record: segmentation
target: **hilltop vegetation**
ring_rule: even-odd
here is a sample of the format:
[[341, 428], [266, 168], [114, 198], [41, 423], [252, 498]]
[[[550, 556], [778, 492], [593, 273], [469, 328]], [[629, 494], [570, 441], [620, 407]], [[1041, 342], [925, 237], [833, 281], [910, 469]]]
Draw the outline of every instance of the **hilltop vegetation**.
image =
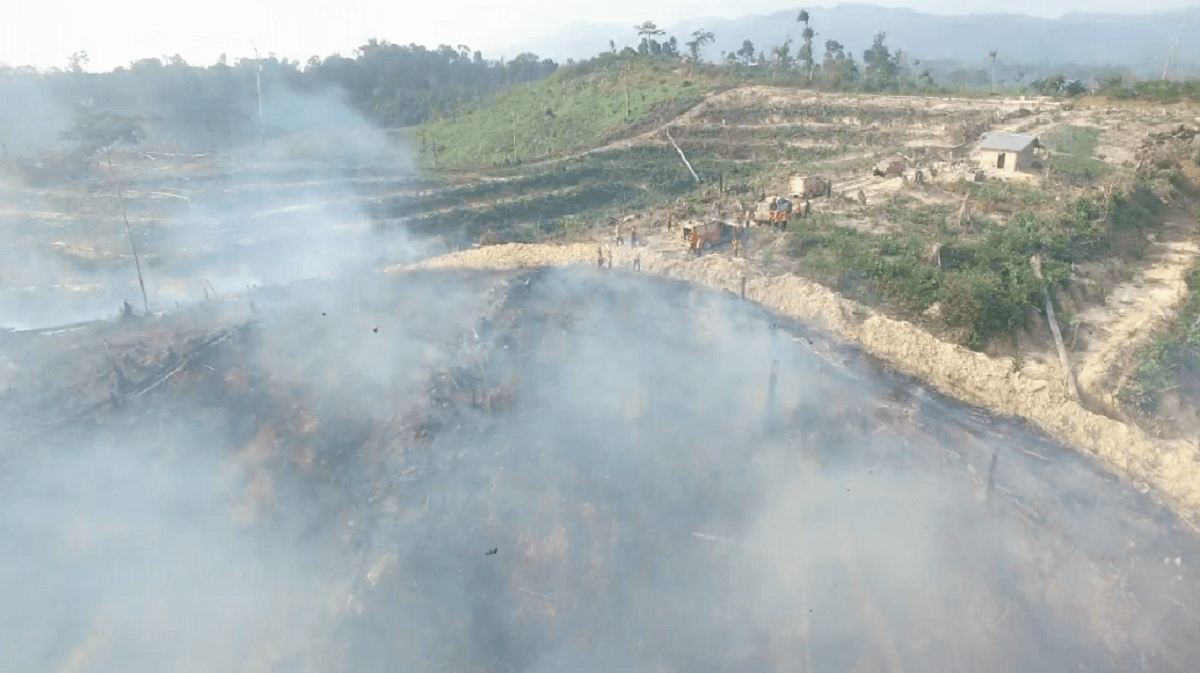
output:
[[600, 146], [671, 119], [696, 104], [713, 82], [708, 77], [695, 81], [661, 59], [648, 63], [619, 63], [614, 58], [609, 65], [589, 71], [566, 68], [541, 81], [507, 88], [485, 104], [472, 106], [424, 127], [409, 138], [422, 146], [421, 155], [427, 167], [457, 168], [510, 165]]

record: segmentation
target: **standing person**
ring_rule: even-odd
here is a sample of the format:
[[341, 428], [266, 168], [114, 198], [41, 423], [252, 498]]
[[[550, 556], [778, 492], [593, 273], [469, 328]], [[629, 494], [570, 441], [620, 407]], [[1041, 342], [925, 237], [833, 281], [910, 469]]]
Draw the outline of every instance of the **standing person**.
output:
[[739, 237], [735, 235], [732, 242], [732, 247], [735, 257], [740, 258], [741, 256], [742, 245], [741, 241]]
[[701, 246], [699, 234], [697, 232], [693, 232], [691, 239], [692, 251], [693, 249], [695, 257], [699, 257], [701, 253]]
[[615, 228], [615, 237], [616, 245], [623, 245], [624, 243], [622, 228], [619, 223]]
[[604, 268], [605, 264], [605, 258], [604, 253], [602, 247], [598, 246], [597, 250], [598, 258], [598, 268]]
[[637, 234], [637, 230], [636, 226], [631, 227], [630, 234], [630, 247], [637, 247], [638, 243]]
[[674, 222], [674, 210], [669, 210], [667, 214], [666, 225], [666, 230], [668, 234], [673, 230]]

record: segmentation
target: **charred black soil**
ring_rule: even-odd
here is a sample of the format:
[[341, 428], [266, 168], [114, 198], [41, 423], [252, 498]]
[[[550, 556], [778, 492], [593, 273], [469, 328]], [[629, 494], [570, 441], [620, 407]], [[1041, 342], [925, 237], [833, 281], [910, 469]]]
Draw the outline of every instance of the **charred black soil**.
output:
[[[209, 546], [244, 544], [279, 580], [263, 584], [274, 625], [230, 637], [216, 620], [195, 637], [234, 663], [271, 671], [397, 670], [522, 671], [627, 670], [1188, 671], [1200, 657], [1196, 640], [1200, 544], [1171, 514], [1078, 454], [1025, 426], [949, 400], [809, 328], [730, 295], [667, 280], [575, 269], [501, 273], [428, 272], [305, 283], [253, 294], [249, 303], [215, 302], [175, 315], [6, 335], [2, 348], [13, 367], [0, 408], [11, 431], [3, 445], [0, 520], [13, 542], [0, 547], [0, 564], [13, 567], [0, 586], [18, 599], [79, 582], [97, 557], [80, 552], [77, 527], [90, 521], [83, 507], [35, 528], [25, 513], [57, 496], [29, 486], [68, 455], [108, 446], [175, 474], [203, 495], [206, 526], [232, 531], [204, 538]], [[136, 629], [112, 614], [115, 588], [104, 587], [36, 611], [32, 645], [0, 636], [0, 650], [16, 654], [11, 670], [112, 669], [137, 642]], [[126, 607], [187, 623], [189, 606], [171, 588]], [[154, 660], [167, 668], [191, 655], [168, 640]], [[21, 542], [41, 539], [42, 568], [26, 567]], [[207, 570], [206, 583], [236, 572], [245, 557]], [[181, 529], [197, 525], [190, 509], [169, 519]], [[188, 568], [196, 562], [182, 554], [159, 561]], [[205, 482], [203, 465], [215, 465], [222, 478]], [[217, 592], [216, 610], [233, 597]]]

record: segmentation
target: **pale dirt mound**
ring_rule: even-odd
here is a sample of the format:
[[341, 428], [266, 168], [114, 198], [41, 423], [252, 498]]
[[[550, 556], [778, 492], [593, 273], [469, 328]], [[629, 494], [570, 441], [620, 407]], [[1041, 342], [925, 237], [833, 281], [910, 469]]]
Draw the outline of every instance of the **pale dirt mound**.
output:
[[[1020, 376], [1009, 359], [995, 359], [940, 340], [909, 323], [884, 317], [823, 287], [792, 274], [765, 278], [745, 261], [711, 254], [699, 259], [681, 258], [649, 249], [604, 246], [612, 254], [614, 267], [629, 269], [634, 257], [640, 255], [643, 270], [699, 283], [737, 293], [743, 276], [747, 276], [746, 297], [783, 313], [818, 325], [839, 337], [861, 345], [865, 351], [921, 379], [942, 392], [1002, 415], [1022, 417], [1056, 438], [1093, 455], [1116, 474], [1134, 483], [1141, 491], [1153, 491], [1195, 528], [1200, 520], [1200, 455], [1192, 443], [1154, 440], [1135, 427], [1090, 412], [1069, 399], [1064, 386], [1058, 379], [1050, 382]], [[583, 243], [559, 246], [515, 243], [471, 249], [434, 258], [415, 265], [397, 265], [386, 268], [390, 274], [416, 268], [483, 268], [504, 269], [597, 264], [597, 244]]]

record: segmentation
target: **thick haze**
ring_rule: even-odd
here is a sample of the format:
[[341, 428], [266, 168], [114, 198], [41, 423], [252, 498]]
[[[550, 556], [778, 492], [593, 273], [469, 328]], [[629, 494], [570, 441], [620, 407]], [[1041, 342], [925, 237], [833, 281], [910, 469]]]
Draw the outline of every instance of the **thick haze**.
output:
[[[778, 0], [697, 3], [684, 0], [616, 0], [605, 3], [576, 3], [547, 0], [509, 0], [505, 2], [457, 0], [435, 3], [356, 2], [339, 4], [297, 4], [260, 0], [220, 0], [190, 6], [126, 0], [101, 4], [51, 0], [35, 3], [7, 3], [0, 31], [0, 63], [64, 68], [69, 55], [81, 49], [91, 55], [91, 71], [108, 70], [138, 59], [179, 54], [191, 63], [212, 64], [222, 52], [232, 59], [253, 56], [252, 39], [264, 55], [268, 52], [303, 62], [313, 55], [347, 54], [373, 36], [402, 44], [467, 44], [494, 57], [513, 57], [517, 53], [495, 53], [569, 28], [570, 24], [611, 24], [623, 29], [650, 18], [662, 25], [704, 18], [729, 19], [743, 16], [845, 4], [826, 2], [808, 4]], [[1194, 0], [1046, 0], [1011, 0], [1002, 6], [1004, 12], [1054, 18], [1068, 12], [1111, 13], [1142, 13], [1196, 6]], [[880, 0], [874, 4], [940, 14], [996, 12], [1002, 8], [987, 0]]]
[[[0, 592], [0, 668], [6, 671], [157, 671], [573, 673], [577, 671], [986, 671], [990, 673], [1185, 671], [1196, 646], [1185, 613], [1196, 600], [1190, 549], [1180, 550], [1127, 494], [1062, 450], [1002, 422], [971, 422], [961, 407], [902, 390], [771, 324], [764, 311], [722, 294], [610, 271], [577, 268], [504, 279], [482, 274], [377, 275], [277, 289], [249, 328], [198, 362], [183, 380], [103, 417], [103, 423], [51, 431], [0, 412], [0, 422], [24, 441], [0, 443]], [[995, 488], [985, 492], [983, 469], [996, 454]], [[1134, 564], [1124, 585], [1111, 577]]]
[[[305, 96], [280, 86], [263, 92], [263, 110], [268, 123], [265, 148], [260, 148], [257, 127], [220, 153], [187, 156], [153, 155], [116, 149], [112, 171], [100, 157], [77, 158], [68, 166], [84, 175], [69, 175], [56, 167], [44, 172], [28, 167], [31, 173], [0, 178], [0, 328], [29, 329], [115, 316], [123, 302], [144, 310], [137, 273], [115, 188], [120, 184], [138, 252], [150, 312], [169, 311], [211, 296], [245, 292], [246, 288], [340, 275], [347, 270], [384, 265], [445, 249], [411, 240], [401, 228], [380, 232], [366, 212], [366, 202], [375, 194], [394, 197], [409, 188], [415, 174], [408, 149], [367, 122], [343, 102], [336, 88]], [[30, 96], [36, 115], [27, 116], [0, 101], [0, 124], [7, 118], [20, 130], [10, 151], [25, 153], [70, 147], [57, 136], [69, 124], [70, 110], [65, 104]], [[167, 117], [145, 150], [160, 153], [162, 147], [205, 153], [209, 140], [202, 124], [152, 109]]]

